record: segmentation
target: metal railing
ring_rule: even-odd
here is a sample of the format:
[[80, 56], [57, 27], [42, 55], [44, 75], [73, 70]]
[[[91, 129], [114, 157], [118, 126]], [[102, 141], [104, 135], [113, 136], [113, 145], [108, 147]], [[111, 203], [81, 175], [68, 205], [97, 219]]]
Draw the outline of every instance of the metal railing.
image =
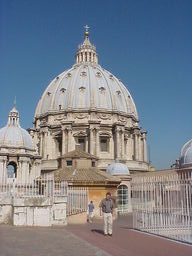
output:
[[88, 203], [88, 190], [85, 186], [85, 188], [81, 187], [68, 187], [68, 197], [67, 212], [67, 216], [73, 215], [76, 214], [87, 211]]
[[11, 182], [13, 183], [0, 184], [0, 196], [17, 197], [46, 197], [63, 196], [67, 196], [68, 184], [67, 182], [56, 182], [53, 177], [52, 175], [43, 175], [31, 181], [23, 183]]
[[85, 187], [80, 187], [68, 186], [68, 182], [64, 181], [55, 181], [53, 175], [45, 174], [31, 181], [23, 183], [18, 183], [13, 181], [9, 183], [4, 184], [0, 184], [0, 197], [17, 198], [25, 197], [30, 198], [38, 197], [51, 198], [61, 196], [67, 196], [67, 216], [87, 211], [88, 203], [88, 189]]
[[133, 228], [155, 234], [164, 236], [185, 242], [192, 243], [192, 171], [186, 171], [184, 172], [172, 172], [164, 174], [149, 174], [149, 176], [145, 175], [144, 177], [138, 176], [133, 177], [132, 182], [132, 196], [133, 218]]

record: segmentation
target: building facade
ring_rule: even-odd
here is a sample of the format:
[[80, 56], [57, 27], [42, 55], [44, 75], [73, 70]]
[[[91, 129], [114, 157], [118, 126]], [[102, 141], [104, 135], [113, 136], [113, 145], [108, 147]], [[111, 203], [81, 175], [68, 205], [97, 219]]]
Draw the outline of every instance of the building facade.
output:
[[129, 168], [130, 172], [137, 172], [148, 171], [149, 167], [147, 162], [146, 139], [146, 131], [141, 129], [139, 125], [139, 120], [136, 107], [132, 97], [128, 90], [121, 81], [108, 71], [101, 67], [98, 63], [98, 57], [95, 46], [90, 43], [88, 28], [86, 27], [84, 42], [78, 48], [76, 55], [76, 62], [73, 66], [56, 77], [48, 86], [39, 100], [35, 113], [34, 120], [34, 127], [29, 130], [34, 143], [37, 147], [42, 158], [42, 171], [47, 172], [59, 169], [59, 159], [67, 153], [74, 150], [76, 144], [80, 144], [82, 149], [86, 152], [95, 156], [98, 160], [98, 168], [105, 171], [109, 165], [114, 162], [122, 162]]

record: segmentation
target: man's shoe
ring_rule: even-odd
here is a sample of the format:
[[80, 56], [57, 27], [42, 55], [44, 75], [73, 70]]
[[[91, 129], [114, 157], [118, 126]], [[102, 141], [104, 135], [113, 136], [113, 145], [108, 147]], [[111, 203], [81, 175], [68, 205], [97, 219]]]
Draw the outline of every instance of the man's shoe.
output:
[[112, 234], [108, 234], [108, 235], [112, 237]]
[[104, 236], [107, 236], [107, 234], [104, 234]]

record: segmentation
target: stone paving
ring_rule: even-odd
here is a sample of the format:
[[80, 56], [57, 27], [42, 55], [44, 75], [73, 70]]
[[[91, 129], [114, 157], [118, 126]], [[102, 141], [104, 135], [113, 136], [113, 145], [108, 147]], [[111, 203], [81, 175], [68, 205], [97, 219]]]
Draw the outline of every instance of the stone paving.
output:
[[62, 227], [60, 226], [50, 227], [20, 227], [0, 225], [0, 256], [61, 256], [59, 255], [66, 256], [119, 256], [192, 256], [192, 246], [180, 243], [155, 236], [150, 235], [132, 230], [131, 225], [132, 222], [130, 217], [122, 217], [114, 222], [113, 237], [106, 236], [108, 237], [103, 236], [102, 225], [102, 220], [96, 220], [93, 224], [70, 225]]
[[105, 252], [101, 249], [93, 245], [92, 245], [71, 233], [62, 227], [43, 228], [37, 227], [18, 227], [12, 226], [0, 225], [0, 256], [77, 256], [109, 256], [109, 254]]
[[66, 227], [69, 231], [85, 240], [94, 245], [106, 251], [114, 256], [192, 256], [192, 246], [167, 239], [141, 232], [132, 229], [132, 221], [131, 216], [122, 216], [114, 222], [113, 235], [112, 237], [107, 236], [106, 238], [103, 234], [102, 225], [102, 221], [95, 220], [95, 223], [83, 225], [69, 225]]

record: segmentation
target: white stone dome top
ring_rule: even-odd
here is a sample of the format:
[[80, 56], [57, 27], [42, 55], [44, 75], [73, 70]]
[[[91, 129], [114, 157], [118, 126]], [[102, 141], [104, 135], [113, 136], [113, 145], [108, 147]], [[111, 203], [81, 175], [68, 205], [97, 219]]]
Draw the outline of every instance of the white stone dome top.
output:
[[192, 165], [192, 140], [191, 140], [186, 143], [184, 145], [181, 150], [180, 157], [180, 163], [181, 167], [187, 165]]
[[108, 174], [113, 175], [130, 175], [130, 173], [128, 167], [124, 164], [116, 162], [112, 164], [107, 167], [107, 170], [106, 170]]
[[86, 27], [85, 38], [84, 43], [79, 46], [76, 56], [76, 63], [72, 68], [65, 71], [56, 77], [47, 87], [38, 103], [35, 114], [35, 118], [48, 113], [54, 113], [60, 111], [80, 111], [99, 110], [107, 112], [111, 112], [120, 113], [132, 116], [138, 121], [138, 116], [135, 104], [129, 92], [122, 82], [112, 74], [98, 65], [98, 59], [95, 46], [92, 45], [89, 40], [89, 33]]
[[6, 126], [0, 129], [0, 148], [4, 147], [9, 148], [22, 148], [32, 150], [34, 150], [33, 142], [31, 137], [27, 131], [20, 127], [19, 120], [19, 113], [16, 109], [15, 107], [9, 112], [8, 122]]

